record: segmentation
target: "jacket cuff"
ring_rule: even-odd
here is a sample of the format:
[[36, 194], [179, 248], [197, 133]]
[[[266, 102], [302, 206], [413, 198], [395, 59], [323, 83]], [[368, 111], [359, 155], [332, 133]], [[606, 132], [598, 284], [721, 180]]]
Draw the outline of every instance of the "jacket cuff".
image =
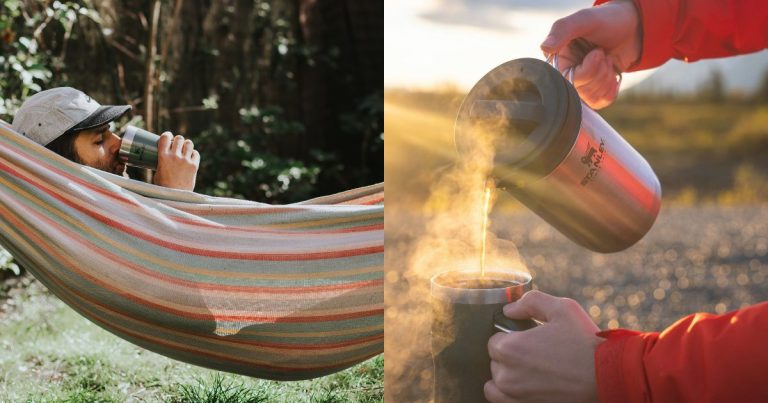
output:
[[[674, 29], [678, 13], [677, 3], [667, 0], [632, 0], [638, 12], [641, 35], [641, 53], [639, 59], [629, 67], [627, 71], [638, 71], [660, 66], [673, 57]], [[595, 0], [595, 6], [609, 2], [611, 0]]]
[[653, 0], [633, 0], [638, 12], [642, 29], [642, 48], [640, 57], [636, 63], [630, 67], [628, 71], [644, 70], [662, 65], [673, 57], [674, 29], [678, 13], [676, 2]]
[[597, 332], [600, 337], [607, 339], [597, 346], [595, 353], [595, 365], [598, 399], [599, 403], [644, 403], [650, 401], [643, 363], [644, 352], [649, 338], [655, 339], [658, 335], [654, 333], [643, 333], [622, 329]]

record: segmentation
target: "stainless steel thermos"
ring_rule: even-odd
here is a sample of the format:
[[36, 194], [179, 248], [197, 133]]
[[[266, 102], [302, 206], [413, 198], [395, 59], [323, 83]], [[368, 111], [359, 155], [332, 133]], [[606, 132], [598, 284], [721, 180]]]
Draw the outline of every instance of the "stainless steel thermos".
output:
[[598, 252], [616, 252], [632, 246], [649, 231], [660, 209], [661, 187], [655, 174], [644, 158], [595, 112], [581, 101], [574, 87], [556, 68], [541, 60], [526, 58], [506, 62], [486, 74], [471, 90], [461, 105], [455, 127], [455, 141], [458, 152], [466, 158], [472, 155], [476, 136], [491, 136], [495, 152], [492, 173], [498, 187], [504, 188], [534, 212], [576, 243]]
[[479, 271], [451, 271], [437, 274], [431, 279], [432, 323], [431, 339], [434, 370], [434, 403], [462, 403], [485, 402], [483, 390], [484, 384], [491, 379], [490, 360], [487, 347], [489, 338], [498, 331], [507, 332], [525, 330], [537, 325], [532, 320], [513, 320], [504, 316], [502, 309], [505, 304], [518, 300], [526, 291], [531, 289], [531, 275], [521, 272], [490, 272], [481, 277]]
[[158, 162], [158, 150], [157, 143], [159, 139], [158, 135], [134, 126], [128, 125], [125, 129], [118, 155], [119, 159], [126, 164], [142, 168], [156, 170]]

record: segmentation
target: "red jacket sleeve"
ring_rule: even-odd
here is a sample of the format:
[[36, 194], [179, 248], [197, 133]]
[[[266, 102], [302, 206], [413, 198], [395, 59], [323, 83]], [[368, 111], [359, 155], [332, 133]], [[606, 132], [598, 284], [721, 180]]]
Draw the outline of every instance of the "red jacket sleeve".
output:
[[[673, 58], [691, 62], [704, 58], [722, 57], [759, 51], [768, 47], [768, 1], [764, 0], [633, 0], [639, 12], [642, 28], [642, 49], [640, 59], [628, 70], [633, 71], [646, 69], [658, 66]], [[602, 4], [609, 0], [598, 0], [595, 4]]]
[[598, 394], [600, 403], [671, 402], [768, 402], [768, 301], [744, 309], [721, 315], [700, 313], [687, 316], [660, 333], [643, 333], [620, 329], [598, 333], [607, 339], [596, 347], [595, 359]]

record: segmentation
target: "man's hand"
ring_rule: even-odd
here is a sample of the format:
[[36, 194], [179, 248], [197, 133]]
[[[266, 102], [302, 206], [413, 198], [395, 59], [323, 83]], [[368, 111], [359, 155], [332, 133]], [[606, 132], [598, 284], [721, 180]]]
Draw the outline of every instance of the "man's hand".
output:
[[185, 140], [183, 136], [178, 135], [174, 137], [171, 132], [164, 132], [160, 137], [158, 144], [158, 167], [154, 177], [154, 184], [161, 186], [178, 189], [192, 191], [195, 185], [197, 172], [200, 160], [200, 156], [197, 150], [194, 150], [194, 146], [191, 140]]
[[537, 291], [529, 291], [517, 302], [506, 305], [503, 311], [507, 317], [514, 319], [535, 319], [543, 323], [539, 326], [525, 331], [508, 333], [497, 333], [489, 339], [488, 346], [491, 363], [492, 380], [485, 383], [485, 397], [491, 402], [597, 402], [594, 356], [596, 346], [603, 340], [594, 334], [599, 330], [584, 310], [573, 299], [559, 298]]
[[552, 26], [549, 34], [540, 47], [546, 55], [559, 53], [559, 69], [564, 72], [574, 65], [574, 84], [581, 98], [593, 109], [599, 109], [608, 106], [617, 97], [619, 84], [617, 80], [617, 73], [625, 71], [639, 59], [642, 47], [641, 24], [638, 12], [631, 0], [615, 0], [596, 7], [587, 8], [556, 21]]

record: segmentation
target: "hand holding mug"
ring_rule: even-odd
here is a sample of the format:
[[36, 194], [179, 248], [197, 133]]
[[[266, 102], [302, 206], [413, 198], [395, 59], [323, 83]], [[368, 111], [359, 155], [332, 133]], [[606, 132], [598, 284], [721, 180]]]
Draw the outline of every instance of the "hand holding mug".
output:
[[597, 402], [594, 355], [596, 347], [603, 340], [595, 334], [600, 331], [585, 311], [572, 299], [555, 297], [538, 291], [528, 291], [518, 301], [504, 306], [504, 314], [511, 319], [534, 319], [542, 323], [538, 326], [521, 332], [497, 333], [489, 339], [488, 350], [491, 360], [492, 380], [485, 384], [485, 397], [491, 402]]
[[195, 185], [197, 172], [199, 167], [200, 155], [194, 148], [193, 142], [180, 135], [173, 136], [172, 132], [164, 132], [160, 137], [157, 144], [158, 148], [158, 163], [157, 170], [154, 177], [154, 184], [167, 187], [184, 190], [193, 190]]

